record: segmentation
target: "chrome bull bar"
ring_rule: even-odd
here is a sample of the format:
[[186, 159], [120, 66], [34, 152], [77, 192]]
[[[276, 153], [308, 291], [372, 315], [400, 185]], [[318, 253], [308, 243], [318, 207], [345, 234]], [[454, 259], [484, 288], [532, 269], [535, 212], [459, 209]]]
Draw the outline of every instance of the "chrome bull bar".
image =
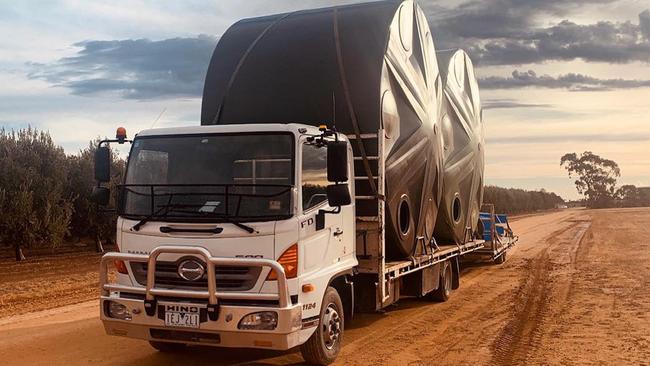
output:
[[[211, 320], [216, 320], [218, 316], [218, 299], [261, 300], [267, 300], [278, 301], [280, 308], [288, 308], [291, 303], [286, 276], [284, 269], [278, 262], [269, 259], [213, 257], [208, 250], [202, 247], [190, 246], [161, 246], [153, 249], [149, 255], [113, 252], [105, 254], [101, 259], [99, 277], [100, 288], [102, 296], [109, 296], [111, 291], [123, 292], [140, 294], [145, 296], [145, 309], [148, 315], [154, 315], [156, 308], [156, 296], [179, 297], [208, 300], [208, 314]], [[157, 259], [162, 254], [179, 254], [194, 255], [201, 258], [205, 261], [207, 269], [207, 290], [191, 290], [156, 288], [155, 277]], [[234, 292], [218, 292], [215, 273], [215, 266], [249, 266], [270, 267], [277, 275], [277, 293], [264, 294], [260, 293]], [[135, 262], [144, 262], [148, 263], [146, 287], [122, 285], [108, 282], [108, 264], [116, 260]]]

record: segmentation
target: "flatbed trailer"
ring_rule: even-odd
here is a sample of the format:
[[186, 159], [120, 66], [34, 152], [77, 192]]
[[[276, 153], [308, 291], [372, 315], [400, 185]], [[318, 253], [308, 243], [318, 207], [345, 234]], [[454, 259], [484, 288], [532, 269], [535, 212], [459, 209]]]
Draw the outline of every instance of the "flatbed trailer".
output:
[[483, 236], [485, 243], [484, 247], [473, 253], [480, 256], [487, 257], [497, 264], [505, 263], [507, 251], [517, 244], [519, 238], [513, 232], [510, 226], [506, 215], [502, 215], [496, 214], [494, 204], [484, 204], [482, 210], [480, 219], [484, 228], [483, 232]]
[[[433, 236], [428, 241], [423, 237], [418, 237], [417, 254], [402, 260], [387, 260], [385, 227], [386, 223], [385, 184], [385, 166], [386, 158], [384, 130], [380, 129], [377, 134], [347, 134], [353, 148], [357, 139], [365, 140], [363, 145], [377, 147], [368, 154], [361, 154], [357, 149], [353, 149], [355, 162], [367, 164], [375, 175], [368, 177], [362, 169], [355, 169], [355, 191], [367, 192], [370, 178], [376, 183], [377, 195], [355, 195], [357, 209], [356, 230], [356, 251], [359, 264], [356, 269], [355, 290], [356, 309], [363, 311], [373, 311], [380, 310], [399, 300], [403, 296], [425, 296], [439, 289], [441, 284], [445, 284], [448, 265], [451, 276], [449, 283], [451, 288], [441, 289], [448, 292], [459, 287], [460, 258], [468, 254], [476, 252], [485, 248], [485, 240], [476, 238], [475, 234], [468, 230], [465, 236], [465, 242], [461, 244], [451, 243], [438, 243]], [[377, 293], [373, 302], [368, 295], [372, 292]], [[366, 215], [369, 210], [372, 214]]]

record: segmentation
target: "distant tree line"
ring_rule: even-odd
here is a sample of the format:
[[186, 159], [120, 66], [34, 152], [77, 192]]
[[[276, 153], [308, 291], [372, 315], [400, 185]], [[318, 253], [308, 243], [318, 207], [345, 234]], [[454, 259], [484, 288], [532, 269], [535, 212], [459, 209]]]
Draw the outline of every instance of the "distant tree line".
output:
[[617, 207], [650, 207], [650, 187], [640, 188], [633, 185], [622, 185], [616, 192], [615, 198]]
[[559, 205], [565, 203], [561, 197], [554, 193], [543, 190], [534, 191], [512, 188], [505, 188], [493, 186], [486, 186], [484, 189], [484, 203], [490, 203], [495, 205], [495, 212], [500, 213], [517, 214], [528, 213], [556, 208]]
[[575, 178], [575, 183], [578, 193], [583, 195], [586, 206], [590, 208], [629, 207], [635, 207], [650, 206], [650, 188], [638, 188], [633, 185], [623, 185], [617, 189], [617, 178], [621, 176], [618, 164], [612, 160], [604, 158], [589, 151], [586, 151], [579, 155], [575, 153], [568, 153], [561, 157], [560, 165], [566, 169], [570, 178]]
[[[61, 146], [55, 145], [49, 133], [29, 128], [16, 131], [0, 130], [0, 222], [0, 249], [6, 250], [13, 249], [17, 260], [24, 259], [23, 248], [58, 247], [65, 241], [91, 237], [101, 249], [101, 241], [112, 241], [115, 229], [115, 217], [101, 213], [89, 198], [94, 184], [93, 155], [99, 140], [91, 141], [88, 147], [72, 155], [66, 155]], [[116, 184], [121, 178], [124, 162], [114, 155], [113, 162], [115, 175], [112, 184]]]

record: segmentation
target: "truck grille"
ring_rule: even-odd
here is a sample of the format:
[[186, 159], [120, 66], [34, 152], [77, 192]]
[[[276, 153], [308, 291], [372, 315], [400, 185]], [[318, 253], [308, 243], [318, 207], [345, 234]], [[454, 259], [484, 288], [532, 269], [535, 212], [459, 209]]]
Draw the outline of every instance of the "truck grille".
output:
[[[215, 271], [217, 290], [224, 291], [246, 291], [252, 289], [257, 281], [261, 271], [261, 267], [229, 266], [216, 266]], [[207, 289], [207, 274], [195, 281], [188, 281], [180, 277], [178, 273], [178, 262], [157, 262], [156, 267], [156, 286], [161, 287], [193, 289]], [[146, 282], [148, 263], [131, 263], [130, 265], [135, 279], [139, 284], [145, 286]]]

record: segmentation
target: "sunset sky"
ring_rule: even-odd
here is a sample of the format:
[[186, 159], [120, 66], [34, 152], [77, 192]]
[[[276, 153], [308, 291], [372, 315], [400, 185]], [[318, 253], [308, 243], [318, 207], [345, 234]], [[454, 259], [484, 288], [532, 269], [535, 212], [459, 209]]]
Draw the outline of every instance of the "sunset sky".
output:
[[[566, 198], [578, 198], [574, 187], [558, 163], [565, 152], [590, 151], [618, 162], [622, 173], [619, 183], [650, 186], [650, 2], [646, 0], [523, 0], [445, 1], [418, 0], [428, 16], [437, 49], [463, 48], [469, 52], [477, 67], [487, 129], [486, 182], [507, 187], [553, 190]], [[127, 1], [99, 1], [66, 0], [60, 1], [0, 1], [0, 108], [0, 127], [15, 129], [30, 126], [50, 131], [54, 140], [73, 154], [95, 137], [111, 135], [117, 125], [124, 125], [131, 134], [145, 128], [199, 124], [200, 106], [204, 75], [214, 46], [229, 25], [242, 18], [301, 9], [351, 3], [356, 1], [315, 0], [289, 1], [228, 0], [171, 2], [135, 0]]]

